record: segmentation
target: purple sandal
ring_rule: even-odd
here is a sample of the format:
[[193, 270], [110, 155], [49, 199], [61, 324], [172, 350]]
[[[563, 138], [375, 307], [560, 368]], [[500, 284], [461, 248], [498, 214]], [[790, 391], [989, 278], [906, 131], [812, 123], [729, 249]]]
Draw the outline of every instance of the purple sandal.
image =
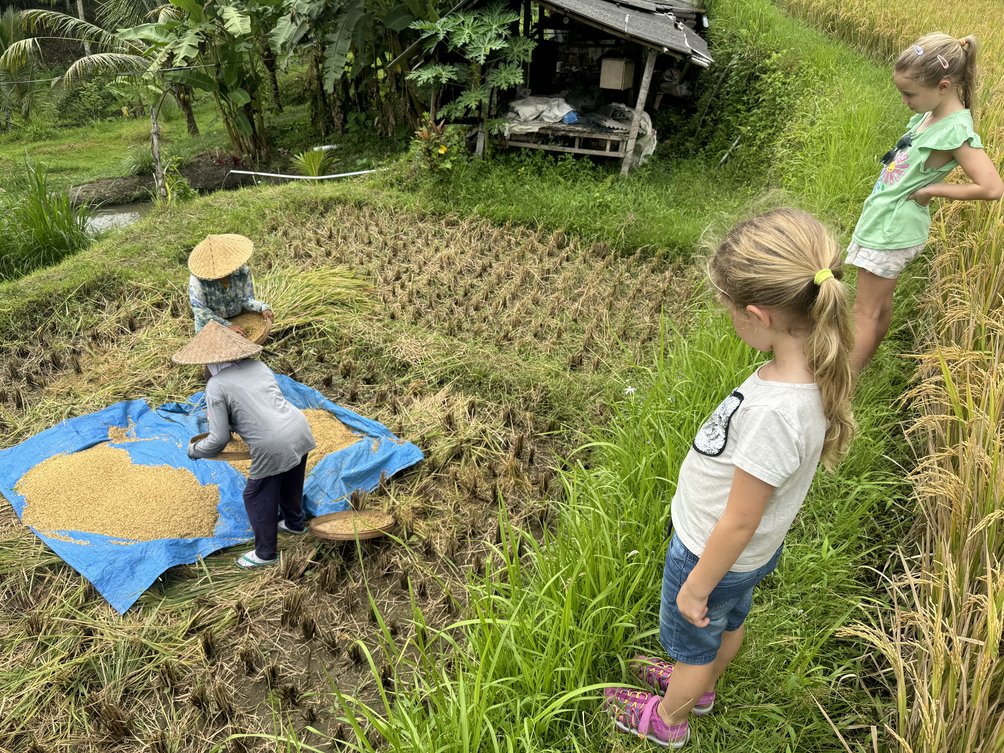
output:
[[658, 714], [659, 696], [642, 691], [624, 687], [609, 687], [604, 690], [604, 707], [613, 718], [616, 727], [626, 733], [636, 735], [663, 747], [680, 748], [688, 742], [690, 736], [689, 725], [686, 721], [679, 725], [667, 725]]
[[[673, 668], [673, 664], [658, 658], [639, 655], [629, 664], [636, 677], [644, 684], [652, 688], [657, 693], [664, 696]], [[709, 714], [713, 709], [716, 696], [715, 691], [710, 691], [701, 696], [690, 712], [697, 716], [703, 716]]]

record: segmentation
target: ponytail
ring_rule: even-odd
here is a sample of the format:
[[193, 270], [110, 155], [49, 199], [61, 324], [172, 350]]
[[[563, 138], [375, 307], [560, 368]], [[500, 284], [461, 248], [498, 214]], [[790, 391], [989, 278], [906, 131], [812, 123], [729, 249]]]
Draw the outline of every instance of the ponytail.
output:
[[975, 122], [975, 113], [977, 82], [977, 58], [978, 44], [974, 36], [970, 35], [958, 40], [964, 56], [964, 70], [960, 86], [962, 90], [962, 102], [970, 110]]
[[727, 296], [733, 305], [741, 309], [748, 305], [772, 307], [792, 314], [811, 331], [805, 345], [806, 361], [820, 390], [827, 425], [821, 457], [824, 466], [832, 470], [847, 450], [854, 435], [855, 425], [851, 411], [851, 399], [854, 385], [850, 361], [853, 339], [848, 290], [841, 280], [843, 273], [841, 248], [823, 225], [809, 213], [793, 209], [778, 209], [742, 222], [731, 230], [719, 246], [708, 265], [708, 272], [714, 286]]
[[809, 311], [811, 331], [805, 347], [807, 363], [820, 389], [824, 412], [828, 420], [821, 459], [825, 467], [831, 471], [847, 450], [854, 435], [855, 425], [850, 406], [854, 383], [849, 355], [853, 347], [853, 330], [849, 313], [848, 293], [845, 285], [835, 275], [819, 283], [814, 302]]

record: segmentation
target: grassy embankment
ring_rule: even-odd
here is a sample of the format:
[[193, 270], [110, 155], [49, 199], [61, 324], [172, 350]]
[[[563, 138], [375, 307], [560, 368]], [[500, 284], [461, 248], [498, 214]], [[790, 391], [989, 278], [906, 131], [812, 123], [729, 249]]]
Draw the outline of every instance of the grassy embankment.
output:
[[[926, 304], [935, 316], [921, 343], [920, 384], [911, 397], [920, 415], [910, 430], [913, 442], [928, 456], [911, 478], [918, 519], [915, 531], [899, 550], [889, 573], [888, 589], [896, 607], [894, 614], [874, 618], [857, 633], [883, 655], [889, 686], [898, 703], [887, 724], [905, 751], [962, 753], [1004, 750], [1004, 665], [1001, 661], [1004, 601], [1004, 530], [1000, 508], [1002, 497], [1004, 374], [1001, 363], [1004, 352], [1004, 225], [1000, 203], [942, 203], [933, 232], [937, 254]], [[871, 0], [834, 3], [822, 0], [785, 0], [785, 4], [817, 25], [878, 56], [888, 58], [930, 31], [939, 30], [960, 38], [970, 34], [977, 36], [980, 84], [975, 115], [988, 154], [999, 168], [1004, 160], [1004, 40], [1000, 33], [1000, 3], [992, 0], [953, 4], [924, 0], [907, 7]]]
[[[24, 170], [25, 160], [29, 159], [48, 174], [50, 188], [58, 190], [104, 178], [115, 178], [130, 175], [135, 167], [146, 163], [150, 149], [150, 117], [141, 117], [99, 122], [81, 126], [45, 130], [45, 138], [25, 142], [19, 131], [15, 130], [0, 139], [0, 188], [13, 183]], [[163, 159], [177, 157], [184, 161], [202, 152], [216, 150], [223, 154], [228, 146], [222, 124], [207, 102], [195, 109], [202, 135], [195, 137], [188, 137], [184, 119], [177, 113], [162, 119]]]

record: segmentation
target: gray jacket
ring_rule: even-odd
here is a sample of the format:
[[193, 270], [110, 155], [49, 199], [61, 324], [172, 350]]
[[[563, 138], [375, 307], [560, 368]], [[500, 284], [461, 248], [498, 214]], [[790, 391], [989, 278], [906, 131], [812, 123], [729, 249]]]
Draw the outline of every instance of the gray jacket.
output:
[[273, 373], [264, 363], [255, 359], [246, 359], [220, 371], [208, 381], [205, 392], [210, 435], [201, 441], [189, 445], [188, 454], [194, 458], [212, 458], [224, 449], [230, 440], [231, 432], [238, 433], [247, 444], [251, 455], [250, 480], [276, 475], [292, 468], [316, 445], [305, 415], [283, 396]]

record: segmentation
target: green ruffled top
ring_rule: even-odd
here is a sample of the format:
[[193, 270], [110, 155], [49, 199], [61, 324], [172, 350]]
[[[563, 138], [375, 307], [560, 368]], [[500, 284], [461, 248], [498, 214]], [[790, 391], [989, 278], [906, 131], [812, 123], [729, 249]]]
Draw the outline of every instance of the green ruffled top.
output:
[[962, 109], [947, 116], [917, 133], [917, 129], [929, 113], [917, 114], [908, 122], [908, 135], [913, 139], [909, 146], [897, 150], [888, 165], [883, 165], [871, 195], [867, 198], [853, 235], [854, 242], [863, 247], [880, 250], [902, 249], [926, 243], [930, 226], [930, 209], [906, 198], [920, 188], [943, 180], [959, 163], [954, 159], [938, 169], [928, 169], [925, 165], [933, 150], [952, 151], [966, 143], [975, 148], [982, 148], [980, 137], [975, 131], [970, 110]]

